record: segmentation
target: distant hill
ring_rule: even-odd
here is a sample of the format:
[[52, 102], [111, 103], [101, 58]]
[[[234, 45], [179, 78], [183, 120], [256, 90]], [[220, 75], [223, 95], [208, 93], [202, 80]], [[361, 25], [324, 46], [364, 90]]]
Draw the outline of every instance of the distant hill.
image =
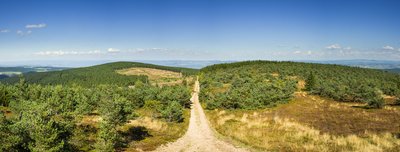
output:
[[58, 71], [63, 70], [68, 68], [60, 67], [40, 66], [15, 66], [13, 67], [0, 67], [0, 79], [4, 79], [10, 77], [18, 75], [25, 73], [32, 72], [45, 72], [54, 71]]
[[4, 74], [0, 75], [0, 79], [8, 78], [10, 76], [6, 75], [2, 75]]
[[5, 72], [18, 72], [22, 73], [33, 72], [43, 72], [54, 71], [58, 71], [63, 70], [68, 68], [61, 67], [57, 67], [41, 66], [17, 66], [15, 67], [0, 67], [0, 73]]
[[[136, 76], [129, 76], [123, 75], [116, 73], [116, 69], [117, 70], [134, 67], [141, 67], [158, 69], [172, 71], [176, 72], [180, 72], [184, 75], [191, 75], [196, 74], [198, 70], [186, 68], [172, 67], [155, 65], [136, 62], [116, 62], [104, 64], [88, 67], [69, 69], [60, 71], [44, 72], [31, 72], [24, 74], [27, 83], [34, 83], [48, 85], [57, 84], [68, 85], [75, 84], [87, 87], [89, 87], [101, 84], [113, 84], [121, 86], [126, 86], [131, 85], [138, 81], [147, 82], [147, 76], [140, 75]], [[14, 77], [3, 79], [2, 78], [1, 82], [8, 83], [15, 83], [19, 81], [19, 77]]]
[[385, 69], [385, 71], [393, 72], [396, 73], [400, 73], [400, 68], [395, 68], [393, 69]]
[[302, 62], [315, 63], [330, 64], [345, 65], [355, 67], [369, 68], [376, 69], [389, 69], [400, 68], [400, 61], [394, 61], [376, 60], [332, 60], [320, 61], [316, 61], [302, 60], [304, 61], [299, 61]]

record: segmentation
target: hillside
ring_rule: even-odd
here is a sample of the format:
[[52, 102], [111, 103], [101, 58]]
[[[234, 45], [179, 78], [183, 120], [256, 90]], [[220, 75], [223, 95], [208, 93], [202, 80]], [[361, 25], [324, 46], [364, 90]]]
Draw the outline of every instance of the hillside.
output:
[[400, 73], [400, 68], [394, 68], [392, 69], [385, 69], [383, 70], [391, 72], [396, 73]]
[[233, 140], [262, 151], [399, 151], [400, 145], [398, 138], [400, 122], [399, 92], [400, 76], [397, 74], [380, 70], [368, 69], [345, 66], [309, 63], [258, 61], [248, 61], [235, 63], [214, 65], [201, 69], [200, 73], [201, 87], [200, 101], [205, 105], [207, 116], [211, 124], [217, 132]]
[[[273, 102], [283, 102], [288, 101], [291, 95], [297, 88], [296, 83], [309, 81], [304, 89], [313, 94], [331, 98], [335, 100], [347, 102], [367, 102], [371, 105], [376, 104], [381, 101], [383, 95], [387, 95], [391, 96], [398, 95], [400, 90], [400, 76], [396, 74], [379, 70], [352, 67], [336, 65], [332, 65], [308, 63], [284, 62], [260, 61], [247, 61], [228, 64], [218, 64], [201, 69], [202, 77], [202, 84], [209, 93], [203, 95], [203, 101], [207, 102], [219, 99], [224, 99], [229, 95], [231, 104], [225, 102], [219, 105], [214, 102], [208, 102], [211, 107], [240, 108], [243, 100], [236, 100], [233, 96], [244, 92], [246, 96], [235, 96], [239, 99], [244, 97], [256, 99], [249, 101], [253, 107], [245, 106], [245, 108], [251, 108], [264, 107], [261, 105], [273, 105]], [[261, 97], [258, 93], [263, 94], [274, 94], [274, 96]], [[255, 100], [259, 103], [253, 103]], [[264, 99], [271, 99], [267, 101]]]
[[22, 73], [33, 72], [40, 72], [57, 71], [66, 69], [68, 68], [60, 67], [56, 67], [40, 66], [27, 67], [21, 66], [18, 66], [14, 67], [0, 67], [0, 73], [3, 72], [18, 72]]
[[42, 66], [34, 67], [36, 66], [31, 67], [17, 66], [14, 67], [0, 67], [0, 79], [8, 78], [9, 77], [16, 76], [23, 73], [34, 72], [45, 72], [54, 71], [58, 71], [63, 70], [68, 68], [60, 67], [50, 67]]
[[[88, 87], [100, 84], [112, 84], [122, 86], [126, 86], [134, 84], [137, 81], [147, 82], [147, 76], [141, 75], [134, 75], [128, 76], [119, 74], [115, 71], [118, 70], [135, 67], [151, 68], [171, 71], [176, 72], [180, 72], [184, 75], [191, 75], [196, 74], [197, 70], [186, 68], [171, 67], [140, 63], [136, 62], [113, 62], [115, 63], [110, 63], [88, 67], [69, 69], [60, 71], [56, 71], [35, 73], [28, 73], [24, 74], [27, 83], [48, 84], [52, 85], [55, 84], [59, 84], [68, 85], [75, 84], [83, 86]], [[14, 83], [19, 81], [19, 77], [12, 77], [5, 79], [1, 80], [1, 82], [8, 83]]]
[[[153, 150], [162, 144], [176, 140], [184, 134], [188, 126], [191, 89], [194, 82], [193, 75], [198, 71], [191, 69], [161, 66], [132, 62], [117, 62], [89, 67], [72, 69], [61, 71], [25, 74], [26, 79], [21, 79], [14, 77], [5, 80], [10, 84], [0, 83], [0, 142], [0, 151], [122, 151]], [[152, 85], [152, 81], [168, 79], [181, 80], [171, 85]], [[128, 72], [129, 76], [117, 73], [119, 71]], [[134, 84], [134, 87], [120, 87]], [[48, 84], [64, 84], [62, 85], [46, 85]], [[144, 71], [134, 71], [139, 69]]]

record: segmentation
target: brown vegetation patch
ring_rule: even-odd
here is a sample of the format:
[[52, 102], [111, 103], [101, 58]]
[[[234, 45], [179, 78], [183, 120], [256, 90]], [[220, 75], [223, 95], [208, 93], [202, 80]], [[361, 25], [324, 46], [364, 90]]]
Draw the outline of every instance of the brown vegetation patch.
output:
[[78, 125], [89, 125], [95, 127], [97, 127], [98, 123], [103, 120], [102, 119], [99, 115], [86, 115], [84, 116], [83, 117], [81, 121]]
[[386, 132], [395, 133], [400, 132], [400, 109], [396, 107], [380, 109], [364, 109], [364, 104], [358, 103], [343, 103], [334, 101], [316, 96], [307, 95], [305, 96], [296, 96], [290, 104], [282, 105], [274, 110], [272, 115], [277, 115], [280, 117], [293, 120], [310, 126], [319, 130], [324, 133], [339, 135], [347, 135], [354, 134], [361, 135], [367, 132]]
[[207, 111], [207, 115], [213, 127], [220, 133], [231, 138], [244, 143], [256, 149], [272, 151], [396, 151], [400, 150], [400, 140], [394, 136], [400, 132], [400, 107], [392, 106], [387, 106], [383, 109], [363, 109], [364, 104], [354, 103], [342, 103], [298, 92], [293, 100], [289, 104], [281, 105], [275, 108], [256, 110], [217, 110]]
[[278, 77], [279, 75], [279, 73], [275, 72], [276, 73], [271, 73], [271, 76]]
[[13, 116], [13, 114], [10, 108], [6, 107], [0, 106], [0, 112], [2, 112], [6, 118], [9, 118]]
[[306, 82], [303, 80], [299, 80], [297, 86], [298, 90], [303, 90], [305, 87]]
[[184, 110], [184, 121], [180, 123], [172, 122], [167, 122], [161, 119], [153, 118], [152, 119], [153, 111], [148, 109], [139, 109], [137, 112], [142, 116], [135, 120], [131, 120], [125, 125], [120, 129], [126, 134], [134, 134], [131, 141], [128, 145], [128, 148], [124, 149], [124, 151], [134, 152], [139, 151], [149, 151], [154, 150], [158, 147], [169, 142], [173, 142], [180, 137], [183, 136], [187, 129], [189, 121], [190, 113], [189, 109]]
[[131, 68], [119, 70], [115, 71], [120, 74], [127, 75], [146, 75], [151, 80], [155, 80], [169, 78], [181, 78], [182, 76], [182, 74], [177, 72], [170, 71], [157, 69], [149, 68], [133, 67], [135, 68]]
[[[182, 73], [165, 70], [156, 69], [150, 68], [135, 67], [133, 68], [129, 68], [115, 71], [118, 73], [124, 75], [143, 75], [147, 76], [150, 81], [151, 85], [168, 86], [182, 84], [184, 80], [188, 82], [194, 81], [194, 77], [183, 77]], [[132, 87], [134, 86], [129, 86]]]

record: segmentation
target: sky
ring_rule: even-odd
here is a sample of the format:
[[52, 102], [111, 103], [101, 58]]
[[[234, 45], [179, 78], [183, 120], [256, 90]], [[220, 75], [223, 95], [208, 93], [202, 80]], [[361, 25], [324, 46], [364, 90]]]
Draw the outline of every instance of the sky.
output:
[[52, 61], [65, 60], [69, 61], [86, 60], [226, 60], [344, 60], [352, 59], [400, 60], [400, 0], [378, 0], [275, 0], [203, 0], [199, 1], [191, 0], [56, 0], [49, 1], [41, 0], [0, 0], [0, 62], [23, 61]]

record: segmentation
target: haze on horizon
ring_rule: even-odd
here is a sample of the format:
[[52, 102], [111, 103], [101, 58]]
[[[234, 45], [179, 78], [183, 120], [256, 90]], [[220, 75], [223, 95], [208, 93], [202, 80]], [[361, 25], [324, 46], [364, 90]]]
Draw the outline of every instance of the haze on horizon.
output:
[[169, 1], [155, 0], [132, 1], [124, 0], [119, 1], [103, 0], [77, 0], [53, 1], [39, 0], [35, 1], [23, 0], [2, 0], [0, 4], [0, 64], [4, 62], [33, 61], [67, 61], [86, 60], [90, 61], [105, 60], [256, 60], [260, 59], [271, 60], [340, 60], [351, 59], [400, 60], [400, 8], [400, 1], [392, 0], [372, 1], [349, 1], [335, 0], [327, 1], [307, 0], [303, 1], [287, 0], [262, 1], [258, 0], [234, 0], [230, 1], [218, 0], [190, 1], [168, 0]]

